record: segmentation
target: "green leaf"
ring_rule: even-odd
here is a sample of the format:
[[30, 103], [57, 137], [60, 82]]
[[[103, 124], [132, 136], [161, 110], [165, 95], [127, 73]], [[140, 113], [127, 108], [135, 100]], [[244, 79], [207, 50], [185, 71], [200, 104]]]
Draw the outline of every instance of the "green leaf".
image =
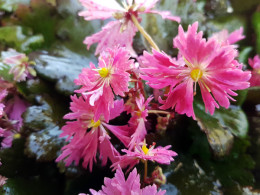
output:
[[235, 92], [238, 94], [238, 95], [234, 97], [233, 98], [237, 101], [232, 102], [232, 106], [233, 105], [241, 106], [245, 101], [247, 97], [248, 91], [248, 89], [244, 89], [246, 90], [239, 90]]
[[204, 108], [201, 104], [195, 103], [194, 108], [195, 113], [198, 124], [200, 127], [202, 131], [204, 131], [207, 136], [208, 141], [213, 151], [216, 156], [224, 156], [228, 154], [232, 146], [233, 142], [233, 136], [231, 132], [229, 130], [225, 129], [218, 119], [206, 113], [205, 114]]
[[230, 107], [229, 109], [221, 108], [215, 111], [213, 117], [217, 118], [219, 121], [224, 127], [229, 129], [235, 136], [243, 138], [247, 136], [248, 128], [248, 123], [247, 118], [244, 112], [241, 108], [237, 107]]
[[206, 133], [209, 143], [214, 152], [215, 155], [219, 156], [223, 156], [229, 153], [229, 151], [232, 146], [233, 142], [233, 135], [243, 138], [246, 137], [248, 130], [248, 122], [245, 113], [238, 107], [231, 107], [228, 109], [221, 108], [216, 110], [213, 116], [212, 116], [204, 111], [204, 106], [197, 102], [194, 105], [194, 109], [198, 124], [202, 130]]
[[257, 53], [260, 53], [260, 12], [255, 12], [253, 16], [252, 21], [255, 33], [256, 33], [256, 43]]
[[40, 47], [44, 40], [42, 36], [43, 35], [33, 35], [31, 30], [27, 28], [24, 28], [20, 26], [6, 26], [0, 28], [0, 43], [5, 44], [6, 46], [14, 48], [19, 51], [24, 52], [29, 52], [36, 49]]
[[247, 64], [248, 63], [248, 59], [250, 52], [254, 49], [251, 47], [247, 47], [243, 48], [239, 55], [239, 62], [244, 63], [242, 64]]
[[55, 39], [58, 15], [55, 11], [53, 6], [45, 0], [33, 0], [35, 1], [31, 1], [30, 6], [22, 6], [17, 9], [15, 13], [20, 22], [20, 25], [25, 26], [31, 29], [32, 29], [35, 34], [40, 34], [44, 37], [44, 41], [43, 46], [47, 48], [48, 47], [52, 45], [55, 41]]

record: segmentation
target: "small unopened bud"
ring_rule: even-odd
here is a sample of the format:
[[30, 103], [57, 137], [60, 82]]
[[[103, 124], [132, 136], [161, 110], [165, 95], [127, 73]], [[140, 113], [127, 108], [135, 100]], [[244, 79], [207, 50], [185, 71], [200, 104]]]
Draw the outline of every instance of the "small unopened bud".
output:
[[158, 133], [163, 134], [166, 130], [169, 123], [170, 117], [169, 115], [165, 117], [159, 116], [157, 117], [157, 121], [156, 130]]
[[166, 176], [164, 175], [161, 167], [157, 166], [153, 172], [152, 171], [152, 175], [153, 183], [154, 183], [158, 186], [160, 186], [166, 183]]

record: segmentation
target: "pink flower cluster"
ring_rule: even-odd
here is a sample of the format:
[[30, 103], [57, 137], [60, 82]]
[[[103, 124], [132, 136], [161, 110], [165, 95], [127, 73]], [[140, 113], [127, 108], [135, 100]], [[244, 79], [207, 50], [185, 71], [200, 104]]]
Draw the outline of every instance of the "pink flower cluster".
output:
[[[124, 100], [115, 100], [114, 94], [124, 97], [126, 92], [128, 92], [128, 87], [130, 79], [130, 75], [128, 71], [133, 68], [133, 61], [129, 60], [130, 55], [125, 48], [115, 48], [102, 52], [99, 58], [99, 67], [95, 67], [91, 62], [90, 68], [84, 68], [75, 83], [82, 86], [77, 92], [82, 94], [79, 98], [75, 95], [71, 97], [72, 100], [70, 108], [72, 112], [63, 117], [72, 121], [68, 121], [62, 129], [63, 130], [62, 137], [67, 137], [68, 144], [62, 148], [63, 151], [56, 161], [65, 160], [67, 167], [74, 161], [77, 166], [81, 158], [83, 161], [82, 165], [92, 171], [93, 163], [96, 162], [96, 156], [98, 152], [103, 165], [106, 165], [108, 158], [113, 164], [120, 160], [120, 155], [111, 142], [111, 139], [108, 132], [114, 134], [125, 146], [131, 149], [136, 145], [143, 141], [147, 133], [145, 125], [146, 119], [148, 115], [148, 103], [152, 100], [152, 96], [145, 101], [142, 94], [139, 95], [133, 105], [124, 106]], [[132, 115], [128, 125], [119, 126], [109, 125], [109, 121], [119, 116], [125, 110]]]
[[[82, 158], [82, 165], [92, 171], [97, 155], [104, 166], [109, 159], [112, 163], [112, 168], [117, 169], [115, 177], [111, 179], [105, 178], [104, 185], [100, 191], [90, 190], [92, 194], [131, 194], [165, 194], [161, 191], [157, 192], [155, 185], [140, 189], [140, 179], [135, 168], [126, 181], [121, 168], [134, 168], [140, 161], [145, 163], [146, 168], [148, 161], [169, 165], [178, 154], [171, 150], [169, 146], [155, 148], [155, 144], [148, 148], [144, 140], [149, 130], [148, 118], [149, 114], [155, 114], [159, 117], [166, 114], [160, 128], [165, 128], [168, 123], [170, 112], [159, 110], [157, 106], [153, 111], [151, 102], [154, 101], [152, 96], [146, 96], [142, 80], [146, 80], [148, 85], [154, 89], [156, 96], [161, 104], [160, 109], [173, 109], [180, 114], [185, 114], [196, 119], [193, 107], [194, 97], [199, 89], [207, 112], [213, 114], [216, 108], [222, 107], [229, 108], [230, 100], [235, 101], [232, 96], [236, 96], [235, 91], [248, 88], [251, 75], [250, 71], [243, 71], [243, 65], [237, 61], [238, 52], [233, 44], [244, 38], [242, 28], [231, 33], [225, 30], [215, 34], [207, 40], [203, 36], [203, 32], [198, 32], [198, 21], [189, 26], [186, 33], [180, 25], [178, 34], [173, 40], [174, 47], [179, 50], [178, 58], [174, 58], [159, 50], [156, 45], [148, 36], [144, 35], [154, 48], [151, 54], [145, 51], [143, 55], [137, 59], [141, 66], [130, 57], [137, 57], [132, 47], [133, 38], [138, 29], [143, 34], [139, 23], [141, 19], [140, 14], [147, 13], [159, 14], [164, 18], [180, 22], [179, 17], [172, 16], [169, 12], [153, 10], [158, 0], [125, 0], [120, 4], [114, 0], [101, 1], [103, 0], [79, 0], [86, 9], [78, 14], [88, 20], [100, 19], [104, 20], [113, 17], [116, 21], [111, 21], [99, 32], [86, 38], [84, 42], [88, 48], [94, 43], [98, 43], [96, 54], [100, 54], [97, 66], [91, 63], [89, 68], [84, 68], [79, 76], [74, 82], [81, 87], [74, 92], [79, 93], [79, 97], [75, 95], [71, 97], [72, 101], [70, 108], [72, 112], [67, 114], [64, 118], [69, 120], [63, 128], [62, 137], [66, 137], [68, 144], [62, 148], [62, 153], [56, 161], [64, 160], [67, 167], [74, 162], [77, 166]], [[111, 120], [120, 116], [122, 112], [126, 112], [131, 119], [121, 126], [111, 125]], [[122, 156], [114, 146], [111, 134], [121, 141], [126, 149], [121, 150], [126, 154]], [[258, 73], [257, 58], [249, 62], [253, 69]], [[165, 94], [161, 91], [166, 88]], [[145, 177], [147, 176], [147, 167]]]
[[[102, 186], [102, 190], [96, 191], [92, 189], [90, 189], [91, 194], [94, 195], [110, 195], [123, 194], [127, 195], [128, 194], [149, 195], [163, 195], [167, 192], [165, 190], [163, 191], [159, 190], [159, 192], [157, 192], [157, 188], [155, 184], [148, 186], [144, 187], [146, 188], [141, 189], [140, 180], [140, 176], [141, 175], [137, 174], [137, 170], [135, 169], [131, 172], [126, 181], [124, 174], [121, 169], [122, 168], [118, 167], [114, 178], [110, 179], [111, 178], [105, 178], [104, 181], [104, 186]], [[85, 195], [83, 194], [78, 194], [81, 195]]]

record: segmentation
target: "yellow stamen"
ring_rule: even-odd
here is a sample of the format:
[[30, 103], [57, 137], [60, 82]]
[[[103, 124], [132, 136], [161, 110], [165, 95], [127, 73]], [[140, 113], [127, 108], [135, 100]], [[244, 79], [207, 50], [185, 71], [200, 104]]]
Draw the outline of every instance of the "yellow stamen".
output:
[[209, 92], [211, 92], [210, 88], [208, 87], [206, 83], [202, 80], [201, 81], [205, 87], [208, 91]]
[[139, 118], [140, 117], [142, 116], [142, 111], [137, 111], [136, 114]]
[[142, 147], [143, 152], [147, 155], [149, 151], [148, 147], [147, 149], [145, 142]]
[[13, 135], [14, 140], [15, 139], [17, 139], [21, 138], [21, 134], [17, 133]]
[[257, 73], [260, 74], [260, 69], [259, 70], [258, 68]]
[[98, 70], [99, 74], [100, 74], [100, 76], [104, 78], [108, 76], [109, 72], [110, 71], [106, 68], [100, 68], [102, 69]]
[[192, 68], [193, 66], [184, 56], [183, 58], [185, 62], [188, 67]]
[[112, 14], [115, 19], [119, 20], [124, 18], [124, 14], [120, 12], [117, 12]]
[[95, 127], [93, 128], [99, 127], [101, 123], [99, 119], [97, 122], [94, 122], [93, 118], [91, 121], [90, 127], [89, 125], [89, 129], [91, 127]]
[[203, 76], [203, 72], [199, 69], [193, 69], [190, 74], [191, 78], [196, 82]]

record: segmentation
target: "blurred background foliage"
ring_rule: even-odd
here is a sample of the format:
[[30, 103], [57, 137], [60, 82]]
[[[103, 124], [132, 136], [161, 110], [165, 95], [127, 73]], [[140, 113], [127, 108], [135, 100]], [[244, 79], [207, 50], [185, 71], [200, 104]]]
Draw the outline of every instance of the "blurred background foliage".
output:
[[[23, 115], [24, 123], [20, 139], [14, 140], [13, 147], [0, 151], [0, 157], [3, 164], [0, 168], [0, 174], [9, 178], [6, 185], [0, 190], [0, 194], [28, 195], [33, 194], [77, 194], [81, 192], [89, 193], [89, 188], [99, 189], [103, 182], [104, 177], [113, 177], [108, 165], [102, 168], [99, 162], [95, 165], [92, 173], [80, 167], [71, 166], [66, 168], [63, 163], [56, 164], [55, 160], [60, 153], [60, 149], [65, 143], [64, 139], [59, 138], [60, 129], [64, 124], [63, 115], [69, 112], [69, 97], [75, 89], [73, 81], [81, 71], [82, 67], [88, 67], [90, 61], [96, 63], [98, 59], [94, 55], [95, 47], [91, 47], [87, 52], [86, 46], [82, 43], [85, 37], [97, 32], [107, 21], [95, 21], [87, 22], [77, 15], [82, 8], [77, 0], [0, 0], [0, 51], [10, 48], [29, 54], [30, 58], [36, 62], [37, 78], [16, 84], [17, 89], [24, 98], [30, 102], [30, 106]], [[167, 178], [167, 183], [161, 187], [167, 190], [167, 194], [199, 194], [241, 194], [260, 193], [260, 87], [253, 87], [240, 92], [232, 106], [228, 109], [218, 109], [213, 116], [204, 112], [203, 104], [197, 99], [194, 104], [197, 121], [177, 114], [168, 126], [167, 131], [159, 131], [152, 127], [147, 138], [148, 142], [156, 141], [160, 145], [172, 144], [174, 149], [179, 155], [171, 166], [163, 166], [163, 170]], [[195, 3], [191, 0], [161, 0], [158, 9], [171, 11], [173, 15], [181, 16], [184, 28], [195, 21], [199, 21], [199, 27], [207, 38], [216, 32], [226, 29], [230, 32], [243, 27], [246, 38], [239, 42], [239, 61], [247, 66], [248, 58], [260, 53], [260, 2], [256, 0], [199, 0]], [[177, 34], [178, 23], [170, 21], [165, 21], [153, 15], [143, 17], [142, 24], [162, 50], [173, 56], [177, 54], [177, 50], [172, 47], [172, 40]], [[149, 50], [149, 46], [138, 32], [134, 42], [134, 48], [140, 56], [144, 49]], [[0, 71], [1, 76], [8, 80], [7, 71]], [[148, 121], [155, 126], [155, 120], [152, 116]], [[124, 116], [117, 121], [127, 120]], [[156, 165], [150, 164], [150, 171]], [[142, 172], [142, 165], [137, 168]]]

